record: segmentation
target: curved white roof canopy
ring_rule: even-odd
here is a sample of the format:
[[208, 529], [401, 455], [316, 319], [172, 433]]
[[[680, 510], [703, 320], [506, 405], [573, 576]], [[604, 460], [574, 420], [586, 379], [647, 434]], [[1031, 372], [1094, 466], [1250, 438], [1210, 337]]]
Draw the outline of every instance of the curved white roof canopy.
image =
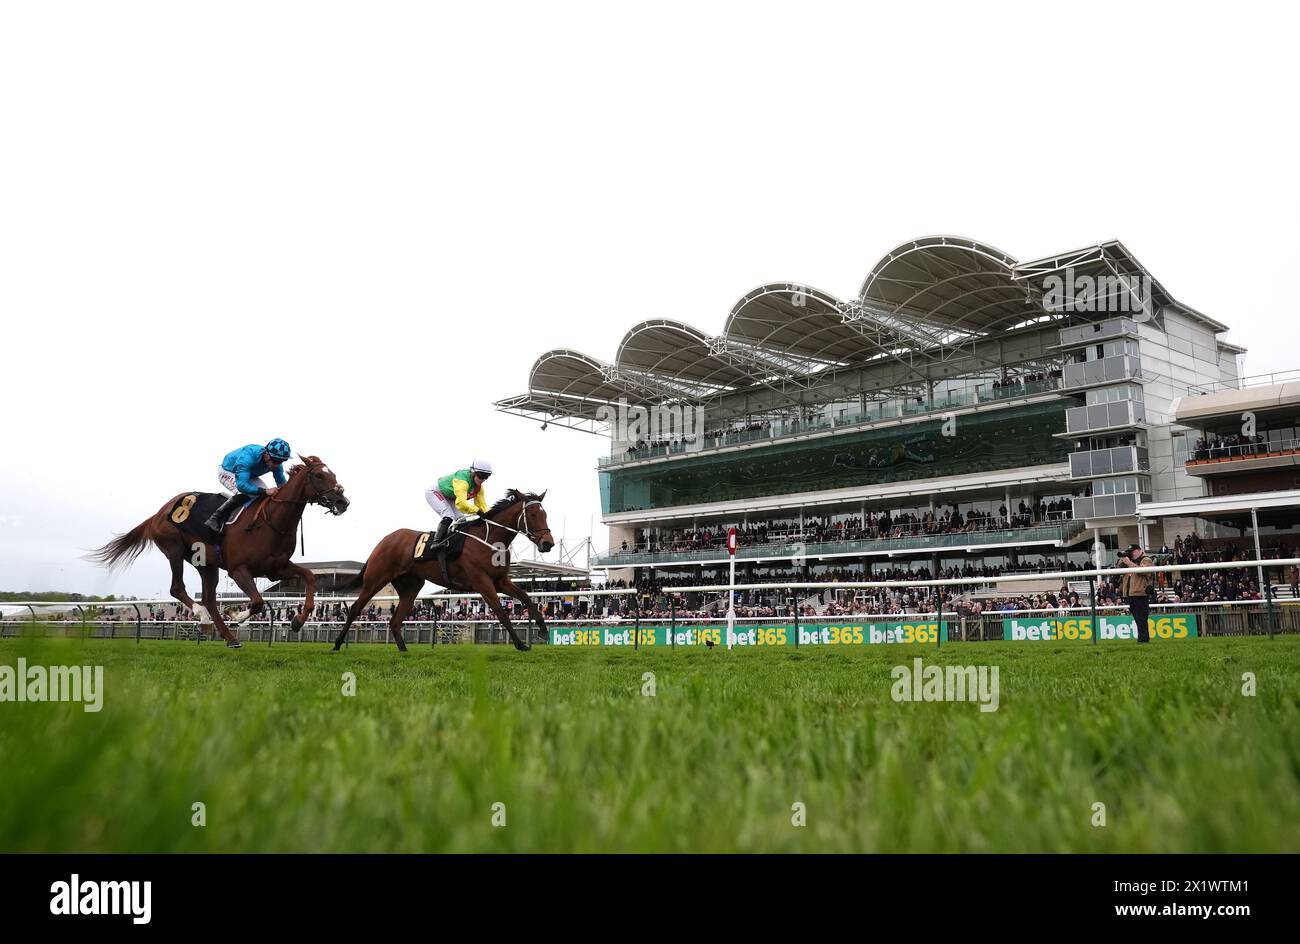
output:
[[612, 363], [570, 349], [552, 349], [537, 359], [529, 375], [529, 393], [497, 402], [500, 409], [537, 419], [596, 421], [602, 405], [655, 402], [698, 403], [746, 388], [777, 390], [790, 400], [786, 388], [812, 388], [826, 372], [866, 367], [888, 358], [906, 365], [911, 376], [921, 376], [914, 365], [942, 360], [951, 348], [1052, 321], [1096, 320], [1110, 316], [1044, 310], [1043, 280], [1059, 273], [1140, 275], [1149, 280], [1154, 308], [1175, 307], [1220, 333], [1226, 327], [1173, 300], [1122, 244], [1112, 241], [1025, 263], [984, 242], [956, 236], [930, 236], [903, 243], [886, 254], [870, 270], [857, 297], [849, 302], [809, 286], [793, 282], [767, 283], [744, 295], [729, 311], [719, 335], [711, 335], [684, 322], [664, 318], [641, 321], [624, 334]]

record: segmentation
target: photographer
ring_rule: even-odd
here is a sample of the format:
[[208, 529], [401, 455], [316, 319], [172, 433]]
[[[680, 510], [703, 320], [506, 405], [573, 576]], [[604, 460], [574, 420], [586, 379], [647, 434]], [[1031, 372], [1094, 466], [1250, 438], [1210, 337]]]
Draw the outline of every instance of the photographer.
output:
[[[1134, 619], [1139, 643], [1146, 643], [1150, 642], [1148, 621], [1149, 609], [1149, 592], [1152, 585], [1153, 574], [1124, 574], [1120, 579], [1120, 588], [1121, 596], [1126, 599], [1131, 613]], [[1118, 553], [1116, 567], [1149, 567], [1154, 565], [1153, 560], [1145, 554], [1140, 544], [1135, 543], [1130, 545], [1127, 551]]]

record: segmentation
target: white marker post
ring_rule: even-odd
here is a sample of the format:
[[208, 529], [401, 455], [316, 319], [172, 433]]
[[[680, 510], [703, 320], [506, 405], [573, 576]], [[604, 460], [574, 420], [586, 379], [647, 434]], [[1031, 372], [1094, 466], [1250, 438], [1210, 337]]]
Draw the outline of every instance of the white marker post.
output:
[[729, 649], [734, 646], [735, 634], [734, 588], [735, 584], [735, 556], [737, 548], [737, 533], [735, 527], [729, 529], [727, 539], [727, 548], [729, 556], [729, 603], [727, 617], [727, 645]]

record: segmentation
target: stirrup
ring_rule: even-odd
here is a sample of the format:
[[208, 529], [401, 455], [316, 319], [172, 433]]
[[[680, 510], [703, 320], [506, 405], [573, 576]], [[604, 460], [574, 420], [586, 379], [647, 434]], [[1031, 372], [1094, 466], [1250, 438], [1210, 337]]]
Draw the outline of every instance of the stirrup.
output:
[[434, 531], [434, 538], [431, 547], [435, 549], [443, 548], [447, 545], [454, 530], [455, 522], [448, 518], [440, 522], [439, 527]]

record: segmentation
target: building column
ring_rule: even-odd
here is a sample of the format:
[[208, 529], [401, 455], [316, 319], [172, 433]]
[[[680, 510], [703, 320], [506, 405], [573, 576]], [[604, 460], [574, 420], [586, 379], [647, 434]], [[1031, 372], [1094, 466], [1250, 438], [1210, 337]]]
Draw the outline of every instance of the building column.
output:
[[[1251, 507], [1251, 518], [1256, 560], [1262, 561], [1262, 554], [1257, 514], [1257, 508]], [[1260, 593], [1264, 595], [1265, 602], [1271, 604], [1266, 584], [1264, 567], [1261, 563], [1257, 568]]]

